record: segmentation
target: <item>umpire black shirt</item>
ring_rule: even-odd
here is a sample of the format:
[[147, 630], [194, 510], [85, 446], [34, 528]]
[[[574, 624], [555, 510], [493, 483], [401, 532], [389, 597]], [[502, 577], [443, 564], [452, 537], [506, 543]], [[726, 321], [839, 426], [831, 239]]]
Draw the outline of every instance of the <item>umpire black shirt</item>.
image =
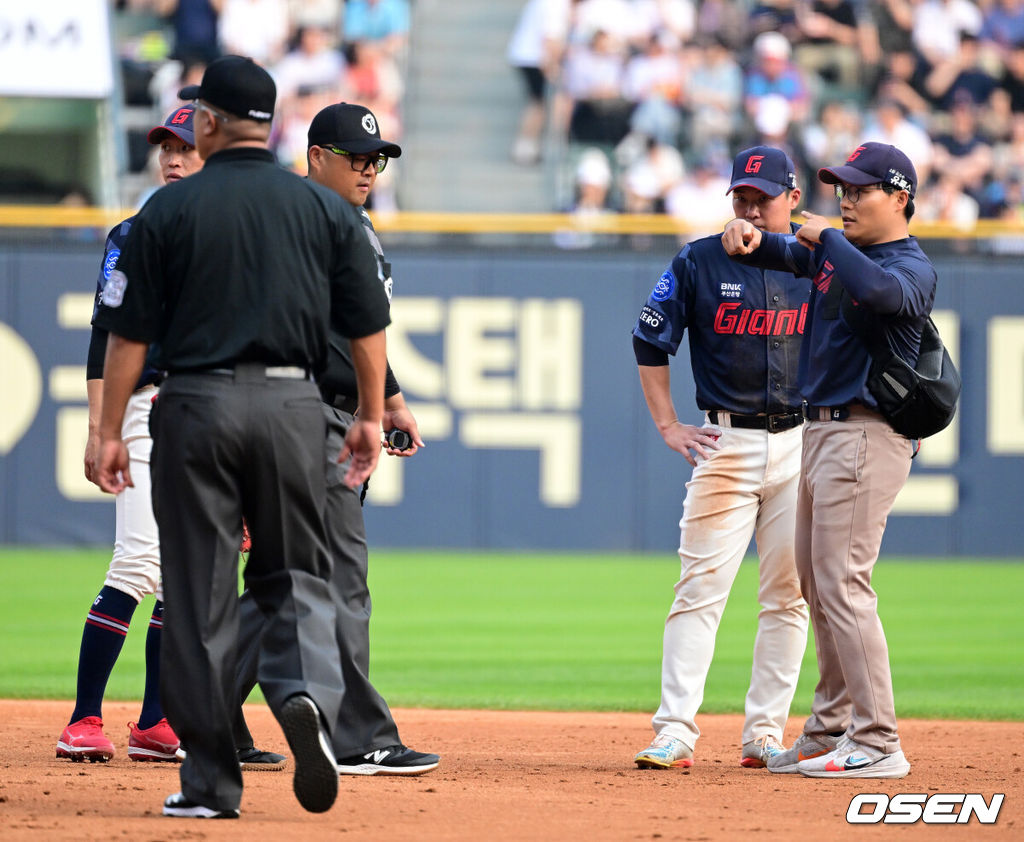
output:
[[390, 322], [388, 301], [379, 279], [376, 257], [354, 208], [332, 191], [280, 168], [267, 149], [244, 147], [222, 150], [210, 156], [200, 173], [159, 189], [138, 213], [105, 291], [96, 324], [129, 340], [158, 344], [151, 359], [158, 368], [172, 372], [227, 367], [239, 362], [302, 366], [318, 372], [326, 365], [328, 322], [345, 335], [356, 339], [384, 329]]

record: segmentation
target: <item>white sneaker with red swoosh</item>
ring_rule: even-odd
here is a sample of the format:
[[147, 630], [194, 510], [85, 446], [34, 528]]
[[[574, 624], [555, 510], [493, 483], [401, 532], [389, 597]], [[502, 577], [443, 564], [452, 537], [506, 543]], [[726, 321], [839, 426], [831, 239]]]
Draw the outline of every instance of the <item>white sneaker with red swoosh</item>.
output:
[[878, 749], [861, 744], [844, 736], [839, 741], [835, 749], [827, 754], [802, 761], [798, 764], [798, 770], [803, 776], [823, 778], [844, 777], [873, 778], [903, 778], [910, 772], [910, 765], [901, 749], [887, 754]]

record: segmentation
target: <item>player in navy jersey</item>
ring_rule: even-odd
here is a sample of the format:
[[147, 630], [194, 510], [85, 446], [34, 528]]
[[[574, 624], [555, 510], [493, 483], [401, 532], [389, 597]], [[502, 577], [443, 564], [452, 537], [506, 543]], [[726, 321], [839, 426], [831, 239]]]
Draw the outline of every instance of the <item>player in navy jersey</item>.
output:
[[[661, 704], [652, 721], [656, 736], [652, 744], [633, 758], [640, 768], [690, 767], [699, 730], [695, 722], [714, 650], [715, 636], [729, 592], [752, 536], [756, 536], [760, 560], [759, 619], [742, 737], [741, 766], [758, 768], [783, 749], [781, 742], [806, 643], [807, 611], [800, 594], [794, 560], [795, 506], [803, 423], [796, 377], [810, 283], [787, 272], [764, 271], [732, 262], [723, 251], [720, 234], [685, 245], [656, 284], [632, 331], [641, 382], [651, 416], [668, 447], [694, 466], [684, 500], [679, 550], [681, 573], [664, 631]], [[736, 156], [730, 189], [734, 214], [759, 230], [792, 232], [791, 216], [801, 199], [793, 163], [783, 151], [757, 146]], [[687, 330], [697, 405], [705, 414], [702, 425], [681, 422], [671, 397], [668, 355], [675, 354]]]
[[889, 512], [908, 475], [915, 444], [888, 425], [866, 384], [872, 360], [867, 348], [845, 319], [841, 302], [846, 294], [899, 356], [913, 365], [919, 353], [922, 326], [931, 312], [936, 288], [936, 271], [908, 230], [918, 178], [911, 160], [895, 146], [867, 142], [853, 151], [844, 165], [818, 170], [820, 181], [835, 185], [844, 231], [833, 229], [825, 217], [805, 213], [805, 224], [792, 236], [763, 232], [740, 218], [728, 223], [721, 245], [745, 264], [787, 271], [813, 281], [799, 377], [808, 423], [805, 431], [797, 514], [797, 566], [814, 627], [820, 677], [804, 732], [791, 749], [768, 761], [772, 772], [795, 772], [814, 777], [903, 777], [910, 771], [898, 735], [887, 645], [871, 580]]
[[[128, 758], [135, 760], [176, 762], [182, 758], [178, 739], [164, 717], [159, 697], [159, 656], [163, 614], [159, 538], [152, 510], [148, 467], [152, 442], [148, 428], [151, 406], [156, 397], [159, 372], [147, 363], [129, 401], [123, 427], [123, 438], [129, 449], [135, 486], [115, 499], [115, 544], [104, 585], [90, 608], [83, 633], [79, 658], [75, 709], [57, 744], [56, 755], [74, 760], [108, 761], [115, 755], [114, 745], [103, 732], [102, 701], [108, 679], [123, 645], [135, 607], [146, 595], [157, 595], [146, 640], [146, 681], [141, 713], [137, 723], [130, 723]], [[182, 106], [171, 113], [163, 124], [152, 129], [147, 136], [149, 143], [159, 146], [160, 176], [166, 185], [200, 171], [203, 163], [195, 149], [192, 106]], [[91, 336], [86, 371], [89, 408], [89, 430], [84, 459], [85, 477], [96, 483], [104, 360], [108, 333], [102, 328], [94, 325]], [[113, 228], [108, 235], [96, 290], [93, 319], [103, 306], [102, 297], [135, 217], [130, 217]]]

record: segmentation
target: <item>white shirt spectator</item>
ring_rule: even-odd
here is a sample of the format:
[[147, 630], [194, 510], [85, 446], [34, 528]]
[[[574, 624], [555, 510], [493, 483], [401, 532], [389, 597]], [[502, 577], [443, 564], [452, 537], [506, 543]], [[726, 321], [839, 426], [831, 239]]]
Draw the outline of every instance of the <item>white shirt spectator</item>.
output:
[[976, 35], [980, 32], [983, 22], [983, 16], [977, 5], [969, 0], [918, 0], [914, 7], [912, 38], [915, 47], [933, 64], [939, 60], [956, 58], [960, 48], [960, 37], [963, 32]]
[[276, 62], [284, 53], [290, 30], [290, 24], [286, 0], [225, 0], [219, 21], [220, 37], [227, 53], [251, 57], [257, 63], [267, 65]]
[[515, 67], [542, 67], [547, 56], [545, 45], [551, 42], [564, 44], [568, 37], [570, 22], [570, 0], [529, 0], [521, 13], [508, 45], [507, 56], [509, 64]]

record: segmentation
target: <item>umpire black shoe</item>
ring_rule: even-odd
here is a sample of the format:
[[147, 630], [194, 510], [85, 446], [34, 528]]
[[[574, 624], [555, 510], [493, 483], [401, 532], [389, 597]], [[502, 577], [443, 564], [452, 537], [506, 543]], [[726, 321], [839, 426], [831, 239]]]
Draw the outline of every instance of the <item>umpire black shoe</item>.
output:
[[254, 747], [237, 749], [238, 760], [243, 771], [279, 771], [285, 767], [287, 758], [283, 755], [268, 751], [264, 751]]
[[168, 796], [163, 805], [163, 815], [176, 817], [225, 819], [238, 819], [240, 814], [238, 809], [218, 810], [205, 806], [187, 799], [183, 793], [179, 792]]
[[320, 711], [309, 695], [297, 694], [286, 700], [281, 709], [279, 721], [292, 753], [295, 768], [293, 782], [294, 792], [301, 805], [309, 812], [318, 813], [327, 811], [335, 802], [338, 790], [338, 777], [335, 758], [327, 735], [323, 727]]
[[339, 774], [360, 775], [395, 775], [414, 776], [429, 772], [438, 766], [440, 759], [439, 755], [418, 752], [400, 744], [393, 746], [373, 750], [364, 754], [356, 755], [339, 760], [337, 768]]

